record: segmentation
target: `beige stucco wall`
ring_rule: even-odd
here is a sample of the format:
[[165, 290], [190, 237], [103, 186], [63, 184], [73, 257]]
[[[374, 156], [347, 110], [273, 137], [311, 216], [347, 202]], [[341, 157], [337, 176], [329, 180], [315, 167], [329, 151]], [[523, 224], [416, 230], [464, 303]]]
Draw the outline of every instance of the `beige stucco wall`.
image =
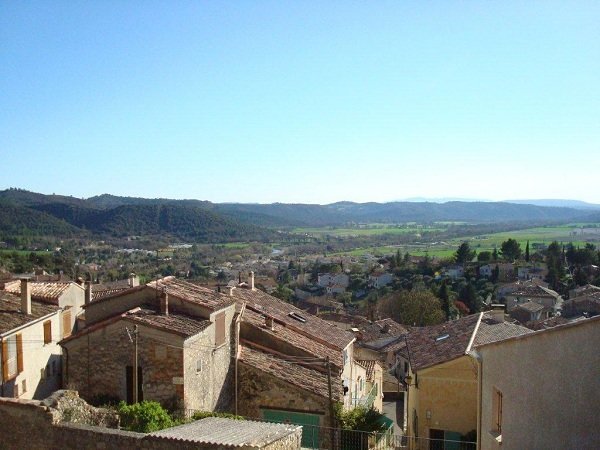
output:
[[[575, 324], [554, 328], [523, 337], [485, 346], [478, 349], [482, 359], [482, 386], [481, 449], [595, 449], [600, 448], [600, 317]], [[502, 420], [502, 446], [495, 441], [495, 435], [491, 433], [493, 417], [492, 396], [494, 387], [503, 393]]]
[[[419, 371], [416, 377], [410, 370], [409, 373], [412, 378], [412, 383], [407, 396], [408, 424], [407, 435], [428, 438], [430, 429], [436, 429], [457, 432], [464, 434], [477, 428], [477, 368], [471, 357], [464, 356], [457, 359]], [[428, 441], [421, 439], [415, 448], [428, 448]], [[414, 420], [415, 412], [418, 418], [418, 429], [414, 430]]]
[[[57, 311], [51, 315], [44, 317], [21, 328], [16, 329], [2, 338], [6, 339], [17, 334], [22, 334], [23, 358], [23, 371], [13, 380], [5, 384], [5, 391], [0, 395], [9, 396], [8, 390], [13, 390], [7, 385], [12, 384], [18, 385], [20, 399], [42, 399], [61, 386], [61, 348], [58, 344], [62, 337], [61, 332], [61, 312]], [[44, 323], [49, 320], [51, 323], [52, 343], [44, 344]], [[41, 370], [48, 368], [42, 379]], [[23, 392], [23, 380], [27, 391]]]

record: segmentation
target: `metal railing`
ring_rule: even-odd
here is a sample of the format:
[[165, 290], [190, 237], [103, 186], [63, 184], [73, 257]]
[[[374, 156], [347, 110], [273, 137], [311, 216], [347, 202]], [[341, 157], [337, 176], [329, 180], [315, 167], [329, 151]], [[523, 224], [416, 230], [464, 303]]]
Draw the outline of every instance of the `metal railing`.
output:
[[[371, 432], [355, 430], [346, 430], [339, 428], [333, 428], [314, 425], [302, 425], [302, 449], [319, 450], [325, 449], [330, 450], [443, 450], [447, 449], [460, 450], [476, 450], [476, 442], [418, 437], [393, 434], [394, 426], [383, 432]], [[173, 416], [183, 419], [191, 419], [196, 410], [178, 410]], [[248, 420], [266, 422], [273, 422], [260, 418], [244, 417]]]
[[374, 404], [375, 399], [378, 394], [378, 385], [374, 384], [368, 393], [359, 398], [355, 397], [352, 400], [353, 406], [359, 406], [364, 407], [368, 409]]

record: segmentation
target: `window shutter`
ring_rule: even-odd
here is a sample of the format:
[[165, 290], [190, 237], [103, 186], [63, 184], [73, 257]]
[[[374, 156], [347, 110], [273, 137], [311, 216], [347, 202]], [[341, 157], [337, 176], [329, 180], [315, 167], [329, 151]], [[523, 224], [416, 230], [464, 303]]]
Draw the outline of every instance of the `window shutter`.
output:
[[22, 334], [18, 334], [16, 335], [17, 357], [17, 372], [19, 373], [23, 372], [23, 351], [22, 338]]
[[215, 320], [215, 346], [219, 346], [225, 344], [225, 312], [220, 312], [222, 313], [217, 314]]
[[51, 343], [52, 339], [51, 325], [51, 321], [47, 321], [43, 323], [44, 331], [44, 344], [46, 344]]
[[8, 379], [8, 344], [6, 340], [2, 340], [2, 380], [5, 381]]
[[65, 338], [71, 335], [72, 328], [71, 327], [71, 311], [69, 310], [64, 310], [62, 314], [63, 330], [63, 338]]

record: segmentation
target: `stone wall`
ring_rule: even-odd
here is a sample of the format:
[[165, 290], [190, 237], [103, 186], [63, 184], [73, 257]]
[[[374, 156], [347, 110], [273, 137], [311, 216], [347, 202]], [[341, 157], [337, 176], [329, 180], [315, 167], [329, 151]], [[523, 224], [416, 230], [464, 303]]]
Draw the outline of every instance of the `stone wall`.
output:
[[[116, 449], [120, 448], [135, 449], [162, 450], [174, 449], [181, 450], [231, 450], [230, 446], [175, 440], [170, 438], [86, 425], [60, 422], [60, 418], [53, 409], [39, 401], [0, 398], [0, 429], [5, 430], [2, 437], [1, 445], [2, 449], [11, 450], [20, 450], [24, 448], [55, 448], [79, 450]], [[260, 447], [265, 450], [299, 450], [301, 433], [299, 429], [283, 438]], [[241, 446], [236, 448], [243, 450], [257, 449], [257, 447]]]
[[[89, 401], [97, 396], [109, 396], [127, 400], [126, 366], [133, 366], [134, 344], [130, 341], [126, 328], [133, 329], [133, 324], [124, 320], [120, 320], [75, 339], [62, 344], [67, 350], [63, 366], [65, 387], [79, 391], [82, 397]], [[158, 401], [166, 406], [183, 407], [183, 384], [173, 384], [177, 379], [183, 377], [183, 339], [168, 333], [139, 325], [138, 330], [138, 363], [142, 371], [142, 379], [143, 399]]]
[[316, 414], [321, 415], [320, 427], [331, 427], [329, 399], [294, 386], [266, 373], [240, 362], [238, 369], [239, 384], [238, 399], [238, 414], [251, 419], [262, 419], [261, 408], [278, 409]]

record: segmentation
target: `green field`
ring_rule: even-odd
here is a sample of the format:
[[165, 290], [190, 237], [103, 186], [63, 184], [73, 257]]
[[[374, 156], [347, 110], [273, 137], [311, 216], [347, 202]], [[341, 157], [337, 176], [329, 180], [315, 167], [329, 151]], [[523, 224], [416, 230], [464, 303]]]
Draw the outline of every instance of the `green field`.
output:
[[[422, 243], [416, 244], [405, 244], [398, 246], [369, 247], [338, 253], [343, 254], [357, 256], [368, 253], [378, 256], [388, 255], [394, 253], [399, 249], [404, 253], [408, 252], [412, 255], [419, 256], [425, 255], [442, 258], [452, 256], [462, 241], [468, 241], [470, 246], [478, 252], [485, 251], [492, 251], [495, 246], [498, 250], [502, 243], [510, 238], [517, 240], [524, 252], [527, 241], [530, 241], [530, 251], [534, 252], [533, 244], [543, 244], [547, 246], [554, 241], [566, 244], [571, 243], [576, 246], [583, 247], [588, 242], [600, 247], [600, 227], [597, 233], [586, 233], [582, 234], [578, 228], [581, 224], [572, 225], [541, 227], [527, 229], [473, 236], [465, 236], [428, 244]], [[593, 228], [597, 224], [591, 224]]]
[[405, 226], [383, 225], [370, 225], [365, 227], [355, 227], [345, 228], [341, 227], [305, 228], [295, 228], [292, 232], [294, 233], [311, 235], [316, 237], [331, 236], [340, 237], [363, 236], [373, 236], [387, 234], [418, 234], [429, 231], [445, 231], [444, 227], [437, 227], [413, 225]]

